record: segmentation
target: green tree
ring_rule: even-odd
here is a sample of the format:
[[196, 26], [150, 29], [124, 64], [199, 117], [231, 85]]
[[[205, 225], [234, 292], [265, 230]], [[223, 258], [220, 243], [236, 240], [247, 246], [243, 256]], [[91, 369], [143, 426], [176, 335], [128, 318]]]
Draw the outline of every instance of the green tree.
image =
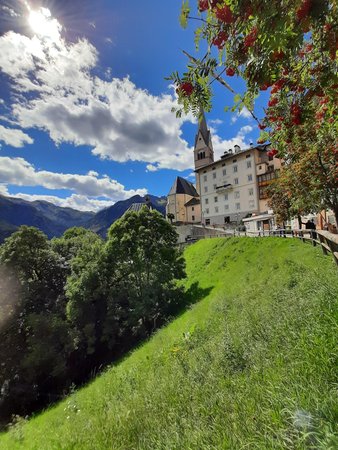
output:
[[174, 219], [175, 219], [175, 215], [173, 213], [169, 213], [168, 212], [167, 217], [170, 221], [171, 225], [172, 224]]
[[173, 227], [157, 212], [144, 207], [139, 213], [129, 212], [111, 226], [108, 235], [108, 239], [101, 253], [96, 251], [96, 258], [93, 256], [81, 273], [69, 278], [67, 285], [67, 294], [69, 301], [67, 307], [68, 316], [81, 333], [81, 337], [86, 343], [86, 350], [89, 355], [99, 351], [102, 347], [111, 349], [118, 344], [147, 335], [167, 317], [175, 311], [179, 304], [181, 291], [176, 287], [176, 280], [184, 277], [184, 262], [176, 246], [177, 235]]
[[[198, 9], [190, 8], [189, 1], [185, 0], [182, 7], [181, 24], [185, 27], [189, 21], [199, 24], [195, 31], [195, 41], [198, 49], [201, 41], [205, 41], [207, 50], [201, 55], [194, 56], [188, 55], [188, 70], [181, 76], [176, 72], [169, 78], [176, 83], [179, 104], [178, 115], [191, 110], [197, 116], [201, 107], [210, 111], [213, 81], [220, 83], [234, 95], [233, 101], [225, 107], [234, 111], [247, 107], [256, 121], [261, 133], [258, 144], [270, 140], [274, 154], [282, 158], [285, 163], [280, 182], [286, 184], [293, 193], [290, 197], [291, 204], [296, 202], [295, 209], [308, 209], [309, 201], [312, 209], [329, 208], [333, 210], [338, 222], [338, 193], [337, 189], [338, 165], [337, 141], [338, 115], [337, 89], [338, 7], [336, 0], [202, 0], [192, 2]], [[263, 118], [254, 114], [254, 102], [261, 91], [269, 91], [270, 98]], [[236, 94], [230, 85], [233, 76], [241, 77], [247, 83], [243, 94]]]
[[0, 386], [2, 386], [2, 395], [1, 399], [3, 411], [15, 411], [21, 413], [33, 402], [38, 401], [42, 391], [53, 390], [53, 386], [62, 382], [65, 372], [66, 359], [72, 347], [69, 329], [65, 319], [65, 300], [64, 287], [66, 279], [64, 260], [52, 250], [46, 236], [40, 231], [33, 227], [22, 226], [6, 240], [0, 249], [1, 285], [7, 289], [0, 292], [0, 311], [6, 318], [2, 320], [0, 332], [0, 353], [1, 357], [0, 376]]

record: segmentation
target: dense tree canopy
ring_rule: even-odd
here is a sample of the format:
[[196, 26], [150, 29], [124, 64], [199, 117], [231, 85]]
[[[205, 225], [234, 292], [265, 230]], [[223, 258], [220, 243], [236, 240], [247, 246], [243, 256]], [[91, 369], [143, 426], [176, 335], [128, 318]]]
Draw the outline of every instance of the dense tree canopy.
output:
[[174, 229], [160, 214], [145, 207], [140, 213], [130, 212], [112, 225], [106, 243], [93, 232], [77, 227], [67, 230], [62, 237], [49, 241], [43, 233], [35, 228], [24, 226], [10, 236], [0, 248], [0, 423], [14, 413], [22, 415], [58, 399], [74, 382], [78, 384], [86, 380], [92, 372], [102, 365], [121, 355], [167, 320], [184, 302], [184, 295], [175, 282], [184, 276], [184, 262], [176, 246], [177, 235]]
[[[173, 227], [157, 212], [144, 207], [139, 213], [129, 212], [111, 226], [108, 235], [108, 239], [101, 251], [96, 251], [97, 257], [89, 258], [80, 274], [76, 270], [67, 282], [67, 296], [69, 300], [67, 307], [68, 318], [74, 323], [82, 340], [86, 345], [86, 353], [92, 354], [103, 346], [111, 348], [126, 335], [144, 336], [157, 327], [161, 320], [174, 312], [181, 293], [174, 282], [184, 276], [184, 263], [176, 247], [177, 235]], [[75, 258], [75, 263], [82, 257]]]
[[0, 292], [0, 313], [2, 320], [0, 331], [0, 354], [1, 358], [0, 377], [1, 394], [0, 401], [2, 413], [15, 409], [22, 414], [28, 405], [37, 401], [48, 391], [53, 392], [52, 385], [56, 387], [64, 375], [66, 358], [71, 351], [72, 343], [64, 312], [65, 304], [64, 285], [67, 278], [63, 259], [52, 250], [45, 234], [33, 227], [23, 226], [6, 240], [0, 248], [1, 287], [5, 287]]
[[[246, 106], [252, 113], [261, 132], [258, 144], [269, 140], [272, 144], [271, 152], [283, 159], [285, 163], [281, 178], [277, 183], [281, 183], [292, 207], [299, 212], [313, 211], [324, 207], [333, 209], [338, 221], [338, 166], [337, 137], [338, 117], [337, 88], [338, 8], [336, 0], [199, 0], [191, 4], [198, 7], [195, 14], [188, 1], [183, 2], [181, 22], [184, 27], [189, 20], [199, 24], [195, 31], [197, 47], [204, 40], [207, 45], [207, 52], [200, 57], [188, 56], [188, 71], [181, 76], [176, 72], [170, 78], [176, 83], [180, 106], [177, 113], [192, 111], [197, 115], [201, 106], [208, 111], [211, 107], [212, 84], [215, 80], [232, 91], [230, 78], [237, 75], [246, 81], [246, 90], [242, 95], [234, 93], [234, 105], [225, 105], [235, 110]], [[253, 112], [255, 100], [261, 91], [269, 91], [270, 97], [264, 116], [258, 118]]]

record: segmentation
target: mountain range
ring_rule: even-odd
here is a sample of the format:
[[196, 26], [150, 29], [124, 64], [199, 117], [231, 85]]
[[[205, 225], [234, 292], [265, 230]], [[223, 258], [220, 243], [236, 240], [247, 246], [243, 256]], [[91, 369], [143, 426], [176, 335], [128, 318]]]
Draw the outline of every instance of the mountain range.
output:
[[[136, 195], [126, 200], [116, 202], [115, 204], [97, 212], [80, 211], [66, 207], [59, 207], [51, 203], [44, 201], [35, 201], [31, 202], [18, 198], [9, 197], [0, 195], [0, 244], [7, 237], [11, 235], [21, 225], [25, 225], [37, 227], [42, 231], [50, 238], [62, 235], [65, 230], [74, 226], [81, 226], [90, 229], [94, 231], [105, 238], [108, 229], [113, 222], [122, 216], [127, 209], [134, 203], [145, 203], [145, 197]], [[165, 216], [166, 197], [159, 197], [148, 195], [153, 207]]]

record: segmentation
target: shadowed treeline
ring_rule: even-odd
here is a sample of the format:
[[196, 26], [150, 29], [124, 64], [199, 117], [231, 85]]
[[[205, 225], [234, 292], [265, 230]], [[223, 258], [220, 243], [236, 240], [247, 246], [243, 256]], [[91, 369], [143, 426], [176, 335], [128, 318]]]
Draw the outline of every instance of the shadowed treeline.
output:
[[140, 213], [128, 213], [110, 228], [108, 239], [104, 241], [93, 232], [80, 228], [73, 228], [66, 231], [62, 237], [49, 241], [45, 235], [35, 228], [23, 226], [0, 247], [0, 310], [1, 314], [0, 331], [0, 419], [4, 425], [13, 414], [23, 416], [63, 397], [74, 384], [81, 385], [106, 364], [118, 359], [162, 325], [193, 303], [209, 293], [209, 289], [200, 289], [195, 282], [186, 292], [175, 281], [185, 276], [185, 264], [182, 256], [176, 246], [177, 235], [172, 226], [165, 221], [159, 213], [143, 208]]

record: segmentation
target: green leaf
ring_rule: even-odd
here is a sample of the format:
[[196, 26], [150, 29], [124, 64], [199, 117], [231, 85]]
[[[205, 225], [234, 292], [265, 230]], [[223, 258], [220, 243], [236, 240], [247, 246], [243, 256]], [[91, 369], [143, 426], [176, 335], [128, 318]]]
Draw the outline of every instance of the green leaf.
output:
[[236, 94], [234, 97], [234, 102], [237, 103], [241, 102], [242, 98], [240, 94]]
[[180, 18], [179, 17], [180, 25], [183, 27], [181, 28], [186, 28], [188, 23], [187, 19], [190, 12], [189, 2], [188, 0], [184, 0], [182, 4]]

